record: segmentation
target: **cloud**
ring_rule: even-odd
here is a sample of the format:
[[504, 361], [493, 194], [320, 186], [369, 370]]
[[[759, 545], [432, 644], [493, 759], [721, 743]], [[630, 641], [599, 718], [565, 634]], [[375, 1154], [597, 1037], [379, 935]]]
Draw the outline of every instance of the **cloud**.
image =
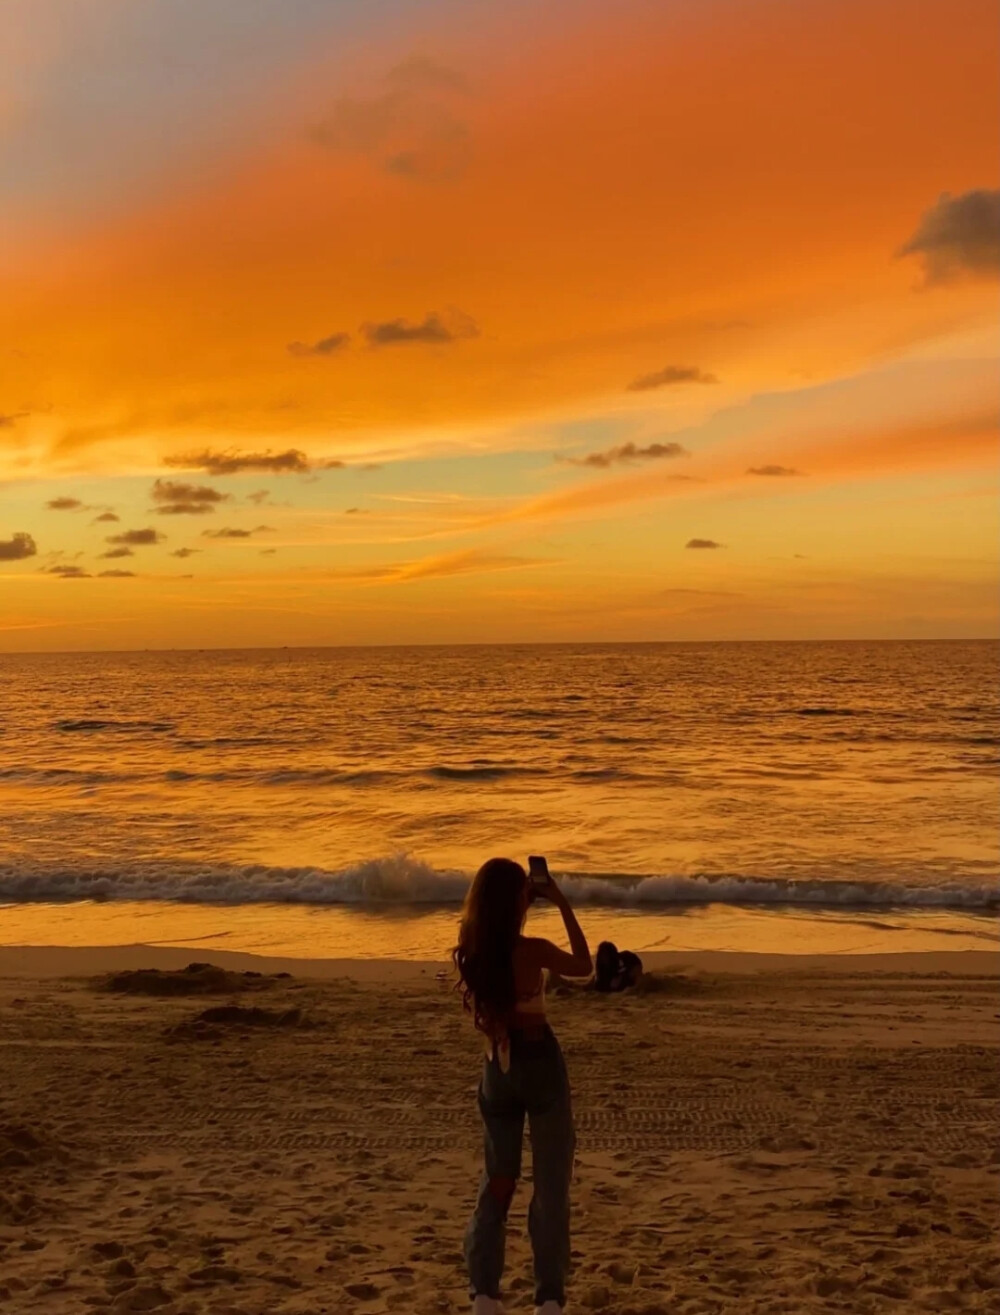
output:
[[300, 341], [293, 341], [287, 345], [287, 349], [290, 354], [297, 357], [329, 356], [347, 347], [350, 341], [350, 334], [342, 332], [334, 333], [311, 344]]
[[687, 367], [667, 366], [660, 370], [639, 376], [627, 385], [628, 391], [647, 391], [670, 385], [689, 383], [714, 384], [719, 381], [715, 375], [703, 372], [699, 367]]
[[135, 578], [135, 572], [129, 570], [115, 569], [110, 569], [99, 572], [98, 578]]
[[120, 517], [112, 511], [105, 511], [96, 517], [92, 523], [96, 524], [103, 523], [119, 523]]
[[106, 538], [107, 543], [131, 546], [146, 546], [161, 543], [165, 537], [158, 530], [151, 528], [129, 530]]
[[616, 464], [629, 464], [635, 461], [669, 459], [691, 455], [686, 448], [676, 442], [662, 443], [658, 442], [640, 447], [633, 442], [629, 442], [604, 451], [594, 452], [579, 458], [563, 458], [567, 463], [580, 466], [604, 469]]
[[0, 428], [10, 428], [14, 426], [18, 420], [28, 417], [31, 413], [28, 411], [21, 411], [10, 413], [0, 413]]
[[422, 57], [412, 57], [391, 70], [383, 81], [387, 89], [369, 98], [343, 98], [337, 101], [326, 118], [308, 129], [307, 136], [314, 144], [333, 152], [349, 152], [365, 156], [389, 175], [420, 183], [439, 184], [457, 181], [466, 170], [470, 156], [469, 132], [455, 110], [456, 103], [466, 92], [466, 81], [455, 71]]
[[80, 566], [72, 565], [55, 565], [45, 568], [45, 573], [51, 574], [66, 579], [87, 579], [92, 578], [90, 573]]
[[675, 588], [669, 588], [659, 591], [658, 597], [665, 598], [672, 598], [676, 597], [681, 599], [693, 597], [712, 598], [721, 598], [744, 597], [741, 593], [729, 590], [710, 590], [691, 588], [679, 587]]
[[266, 525], [260, 525], [252, 529], [230, 528], [221, 528], [217, 530], [207, 530], [203, 532], [203, 537], [218, 539], [242, 539], [249, 538], [258, 533], [274, 533], [274, 528]]
[[774, 464], [769, 464], [757, 467], [751, 467], [747, 469], [746, 474], [755, 476], [774, 477], [800, 476], [802, 472], [796, 469]]
[[277, 553], [277, 549], [272, 547], [260, 550], [260, 555], [273, 555]]
[[134, 556], [132, 549], [128, 547], [117, 547], [100, 554], [100, 559], [117, 559], [126, 558]]
[[381, 583], [400, 583], [423, 579], [440, 578], [475, 573], [497, 571], [549, 564], [548, 559], [523, 557], [471, 549], [463, 551], [378, 567], [335, 573], [342, 577]]
[[170, 555], [177, 558], [185, 559], [201, 551], [198, 549], [187, 547], [183, 547], [176, 550], [173, 550]]
[[72, 497], [62, 496], [49, 500], [46, 504], [47, 509], [59, 511], [68, 510], [76, 510], [82, 508], [83, 504], [80, 500]]
[[985, 278], [1000, 278], [1000, 190], [976, 189], [954, 197], [948, 193], [942, 194], [936, 204], [925, 212], [915, 233], [897, 252], [898, 257], [917, 255], [923, 258], [925, 285], [934, 285], [953, 281], [964, 275]]
[[10, 540], [0, 540], [0, 561], [11, 561], [24, 560], [37, 554], [37, 547], [34, 539], [30, 534], [23, 532], [15, 532]]
[[703, 538], [692, 538], [684, 545], [688, 549], [695, 549], [710, 550], [723, 548], [725, 545], [711, 539]]
[[251, 471], [265, 470], [274, 473], [305, 473], [311, 469], [311, 463], [303, 452], [297, 449], [288, 449], [281, 452], [241, 453], [231, 450], [214, 452], [207, 450], [166, 458], [165, 463], [169, 467], [201, 470], [212, 475], [225, 475]]
[[464, 93], [469, 89], [465, 78], [455, 70], [440, 64], [426, 57], [414, 55], [394, 67], [387, 75], [386, 79], [391, 85], [413, 91], [423, 91], [434, 90]]
[[435, 312], [428, 312], [423, 320], [414, 324], [402, 318], [383, 322], [367, 323], [362, 326], [362, 332], [370, 346], [377, 347], [405, 344], [443, 344], [478, 336], [478, 327], [473, 320], [462, 312], [452, 311], [447, 319]]
[[270, 495], [269, 490], [258, 490], [247, 495], [247, 501], [259, 506], [266, 502]]
[[152, 500], [160, 504], [157, 508], [158, 514], [203, 514], [215, 512], [216, 504], [228, 500], [230, 496], [210, 487], [163, 479], [156, 479], [151, 492]]

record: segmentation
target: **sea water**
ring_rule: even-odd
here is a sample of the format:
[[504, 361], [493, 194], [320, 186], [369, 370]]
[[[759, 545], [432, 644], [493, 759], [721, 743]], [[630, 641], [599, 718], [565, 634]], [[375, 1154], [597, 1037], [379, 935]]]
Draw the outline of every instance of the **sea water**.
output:
[[[223, 651], [5, 656], [0, 659], [0, 944], [202, 943], [285, 954], [440, 958], [454, 939], [455, 919], [471, 873], [488, 856], [545, 853], [592, 932], [638, 948], [837, 949], [964, 947], [995, 942], [1000, 898], [999, 647], [986, 642], [746, 643]], [[551, 913], [535, 921], [556, 932]]]

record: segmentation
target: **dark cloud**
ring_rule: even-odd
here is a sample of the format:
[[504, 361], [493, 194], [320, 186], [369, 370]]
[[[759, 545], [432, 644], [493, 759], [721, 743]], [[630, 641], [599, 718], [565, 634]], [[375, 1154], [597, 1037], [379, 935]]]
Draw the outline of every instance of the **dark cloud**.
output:
[[92, 578], [90, 573], [80, 566], [72, 565], [54, 565], [49, 567], [45, 568], [45, 572], [65, 579], [87, 579]]
[[83, 505], [80, 500], [72, 497], [64, 496], [49, 500], [46, 504], [47, 509], [60, 511], [67, 510], [75, 510], [80, 509]]
[[127, 547], [117, 547], [100, 554], [100, 559], [120, 559], [134, 556], [132, 549]]
[[28, 411], [21, 411], [12, 413], [0, 413], [0, 428], [9, 428], [14, 426], [18, 420], [28, 417], [31, 413]]
[[169, 467], [201, 470], [212, 475], [224, 475], [240, 473], [244, 471], [268, 471], [274, 473], [305, 473], [311, 469], [311, 464], [304, 453], [296, 449], [289, 449], [274, 454], [269, 450], [264, 453], [241, 453], [230, 450], [215, 452], [207, 450], [166, 458], [165, 463]]
[[421, 57], [413, 57], [394, 67], [385, 78], [385, 90], [368, 98], [342, 98], [335, 103], [327, 117], [307, 131], [310, 141], [326, 150], [355, 153], [368, 157], [374, 164], [393, 176], [420, 183], [435, 184], [454, 182], [464, 174], [470, 155], [469, 132], [456, 111], [456, 103], [466, 92], [466, 83], [459, 73]]
[[688, 549], [719, 549], [724, 547], [724, 545], [711, 539], [703, 538], [692, 538], [684, 545]]
[[446, 318], [435, 312], [428, 312], [422, 321], [415, 323], [402, 319], [363, 324], [362, 331], [369, 345], [375, 347], [408, 344], [443, 344], [478, 336], [478, 327], [472, 319], [460, 312], [453, 312]]
[[748, 468], [746, 472], [749, 475], [769, 477], [779, 477], [798, 476], [802, 474], [799, 470], [775, 464], [770, 464], [761, 466]]
[[106, 538], [107, 543], [131, 546], [146, 546], [161, 543], [165, 537], [158, 530], [151, 528], [129, 530]]
[[97, 578], [135, 578], [135, 572], [127, 570], [115, 569], [100, 571]]
[[579, 458], [564, 458], [569, 464], [602, 469], [617, 464], [627, 464], [637, 461], [670, 459], [691, 455], [683, 446], [675, 442], [664, 443], [658, 442], [643, 446], [639, 446], [632, 441], [603, 451], [595, 452]]
[[260, 550], [260, 555], [273, 555], [277, 553], [277, 549], [272, 547]]
[[177, 558], [185, 559], [199, 552], [201, 550], [187, 547], [183, 547], [176, 550], [172, 551], [170, 555]]
[[203, 532], [203, 537], [218, 539], [242, 539], [249, 538], [258, 533], [274, 533], [274, 528], [266, 525], [261, 525], [251, 529], [229, 528], [221, 528], [217, 530], [207, 530]]
[[897, 252], [898, 256], [918, 255], [923, 259], [925, 283], [931, 285], [950, 282], [964, 275], [983, 278], [1000, 278], [1000, 190], [977, 189], [955, 196], [945, 192], [923, 216], [915, 233]]
[[157, 509], [158, 514], [204, 514], [214, 512], [217, 504], [228, 500], [230, 495], [224, 494], [213, 488], [159, 478], [155, 482], [151, 491], [153, 501], [160, 504]]
[[9, 540], [0, 540], [0, 561], [9, 561], [24, 560], [37, 554], [37, 547], [34, 539], [30, 534], [23, 532], [15, 532]]
[[350, 341], [350, 334], [343, 332], [332, 334], [313, 343], [307, 343], [300, 341], [294, 341], [288, 344], [287, 349], [290, 354], [297, 357], [328, 356], [346, 348]]
[[93, 524], [103, 523], [119, 523], [120, 517], [112, 511], [105, 511], [96, 517]]
[[719, 381], [715, 375], [703, 372], [699, 367], [689, 367], [667, 366], [660, 370], [637, 377], [626, 386], [629, 391], [647, 391], [670, 385], [689, 383], [715, 384]]

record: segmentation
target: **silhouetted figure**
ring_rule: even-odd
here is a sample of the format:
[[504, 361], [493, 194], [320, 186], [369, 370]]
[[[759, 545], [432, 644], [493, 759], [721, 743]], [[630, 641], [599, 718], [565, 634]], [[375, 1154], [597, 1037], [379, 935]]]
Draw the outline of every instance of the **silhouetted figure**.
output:
[[605, 992], [614, 992], [621, 991], [636, 984], [642, 975], [642, 962], [639, 956], [629, 951], [620, 951], [610, 940], [599, 943], [596, 955], [594, 985], [597, 990]]
[[[467, 895], [454, 959], [464, 1003], [484, 1037], [486, 1052], [477, 1100], [484, 1124], [485, 1166], [475, 1210], [466, 1232], [465, 1249], [474, 1315], [497, 1315], [504, 1262], [506, 1218], [520, 1172], [524, 1123], [527, 1116], [531, 1135], [533, 1194], [527, 1218], [534, 1260], [536, 1315], [561, 1315], [570, 1260], [569, 1197], [575, 1142], [568, 1077], [560, 1046], [546, 1020], [544, 994], [545, 971], [576, 978], [591, 976], [592, 964], [587, 941], [566, 899], [550, 877], [543, 860], [532, 860], [532, 881], [521, 865], [508, 859], [491, 859], [479, 870]], [[523, 936], [523, 925], [533, 900], [546, 899], [560, 910], [572, 949], [567, 953], [546, 939]]]

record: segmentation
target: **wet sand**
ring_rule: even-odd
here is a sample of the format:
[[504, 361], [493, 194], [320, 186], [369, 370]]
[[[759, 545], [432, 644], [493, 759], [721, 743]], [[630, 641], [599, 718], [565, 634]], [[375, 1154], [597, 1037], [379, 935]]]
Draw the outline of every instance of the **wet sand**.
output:
[[[467, 1305], [460, 1245], [481, 1162], [474, 1098], [480, 1050], [453, 992], [433, 965], [260, 959], [184, 950], [128, 947], [98, 950], [0, 949], [0, 1303], [4, 1310], [72, 1315], [87, 1311], [212, 1315], [462, 1311]], [[1000, 1094], [998, 961], [993, 953], [820, 957], [652, 955], [649, 988], [622, 998], [557, 989], [549, 1009], [571, 1069], [579, 1134], [570, 1310], [643, 1315], [741, 1312], [997, 1310], [1000, 1299], [1000, 1263], [993, 1237], [1000, 1171], [995, 1132]], [[523, 1183], [512, 1207], [506, 1286], [507, 1310], [531, 1310], [530, 1260], [524, 1225], [530, 1182]], [[165, 978], [152, 972], [108, 985], [93, 974], [182, 968], [209, 959], [219, 970]]]

